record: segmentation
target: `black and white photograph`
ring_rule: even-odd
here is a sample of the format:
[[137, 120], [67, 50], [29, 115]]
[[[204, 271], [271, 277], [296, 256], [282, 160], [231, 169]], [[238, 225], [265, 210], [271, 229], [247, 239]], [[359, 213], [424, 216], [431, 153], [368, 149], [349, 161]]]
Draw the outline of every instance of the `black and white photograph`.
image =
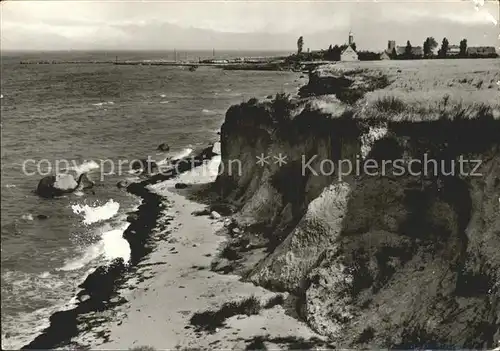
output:
[[1, 350], [289, 350], [381, 349], [402, 350], [500, 350], [500, 0], [8, 0], [0, 2], [1, 118]]

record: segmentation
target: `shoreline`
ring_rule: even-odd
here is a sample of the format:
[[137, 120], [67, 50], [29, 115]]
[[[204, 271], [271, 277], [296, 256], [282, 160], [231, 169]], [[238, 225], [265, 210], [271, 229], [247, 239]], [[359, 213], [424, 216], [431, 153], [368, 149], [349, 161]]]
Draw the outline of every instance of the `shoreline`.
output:
[[[83, 323], [77, 319], [87, 314], [86, 321], [92, 321], [93, 316], [87, 315], [96, 312], [100, 312], [111, 309], [124, 303], [123, 299], [114, 299], [119, 297], [117, 293], [120, 286], [126, 282], [126, 274], [134, 271], [145, 256], [152, 252], [153, 248], [147, 246], [152, 232], [156, 227], [165, 227], [169, 222], [159, 224], [161, 213], [167, 206], [168, 200], [163, 197], [148, 190], [149, 185], [174, 178], [180, 174], [201, 165], [206, 157], [212, 158], [214, 154], [208, 152], [208, 147], [191, 156], [178, 161], [181, 165], [172, 170], [170, 174], [157, 174], [139, 182], [130, 184], [127, 188], [128, 192], [142, 200], [136, 211], [132, 212], [137, 216], [124, 231], [123, 237], [129, 244], [131, 251], [130, 261], [126, 266], [121, 260], [117, 260], [107, 266], [100, 266], [87, 276], [79, 286], [80, 290], [75, 297], [77, 299], [76, 306], [70, 309], [56, 312], [49, 317], [49, 326], [21, 349], [48, 349], [67, 346], [71, 344], [71, 340], [83, 332], [88, 331], [92, 328], [92, 323]], [[86, 325], [85, 329], [79, 330], [79, 325]]]
[[[92, 349], [130, 349], [134, 348], [177, 349], [207, 348], [230, 349], [234, 348], [243, 349], [258, 342], [276, 346], [298, 346], [324, 344], [322, 337], [313, 332], [304, 322], [297, 319], [289, 312], [293, 297], [287, 294], [277, 293], [241, 280], [241, 276], [232, 274], [220, 274], [212, 269], [213, 262], [229, 239], [227, 229], [227, 217], [216, 218], [208, 215], [193, 215], [205, 209], [209, 198], [203, 190], [209, 190], [215, 179], [214, 170], [218, 168], [217, 156], [191, 172], [182, 173], [179, 177], [151, 186], [151, 191], [168, 200], [172, 205], [164, 215], [173, 219], [169, 222], [168, 240], [161, 240], [155, 249], [140, 265], [137, 275], [146, 279], [131, 279], [134, 289], [124, 289], [121, 293], [128, 302], [111, 311], [113, 319], [102, 323], [90, 332], [80, 334], [77, 340], [85, 345], [89, 344]], [[174, 183], [188, 183], [187, 189], [176, 189]]]

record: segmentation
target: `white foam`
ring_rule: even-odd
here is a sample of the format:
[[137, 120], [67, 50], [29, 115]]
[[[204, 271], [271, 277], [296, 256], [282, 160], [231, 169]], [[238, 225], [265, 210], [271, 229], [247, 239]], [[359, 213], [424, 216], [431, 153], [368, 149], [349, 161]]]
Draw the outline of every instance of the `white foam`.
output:
[[215, 112], [211, 110], [207, 109], [203, 109], [202, 112], [202, 113], [207, 114], [214, 114]]
[[160, 97], [164, 98], [165, 96], [166, 98], [166, 94], [161, 94]]
[[67, 261], [64, 266], [58, 269], [60, 271], [72, 271], [81, 269], [104, 253], [103, 248], [100, 242], [99, 243], [89, 246], [79, 258], [73, 259]]
[[84, 162], [80, 165], [76, 165], [71, 168], [73, 170], [79, 175], [83, 173], [86, 173], [94, 169], [99, 169], [100, 167], [98, 163], [93, 160], [89, 160], [91, 161], [86, 161]]
[[109, 101], [107, 102], [101, 102], [92, 104], [92, 105], [97, 106], [110, 105], [114, 105], [114, 102], [113, 101]]
[[46, 271], [44, 272], [43, 272], [38, 276], [41, 278], [46, 279], [44, 278], [49, 278], [51, 276], [50, 272]]
[[5, 187], [8, 188], [13, 188], [18, 187], [16, 185], [12, 184], [6, 184]]
[[176, 183], [180, 182], [188, 184], [202, 184], [211, 182], [215, 181], [219, 170], [219, 166], [221, 161], [221, 156], [217, 155], [207, 161], [203, 165], [194, 168], [189, 171], [182, 173], [176, 177], [159, 183], [148, 186], [150, 190], [158, 194], [163, 196], [167, 196]]
[[64, 266], [58, 269], [60, 271], [70, 271], [82, 269], [95, 260], [100, 257], [102, 257], [109, 263], [117, 258], [122, 258], [125, 264], [129, 262], [131, 251], [129, 244], [123, 237], [123, 233], [129, 225], [129, 223], [125, 223], [121, 227], [105, 231], [103, 231], [101, 227], [100, 239], [99, 241], [85, 248], [83, 254], [75, 259], [72, 259], [66, 262]]
[[165, 101], [161, 101], [160, 104], [166, 104], [170, 102], [167, 100]]
[[111, 199], [103, 205], [93, 207], [86, 204], [85, 205], [75, 204], [77, 205], [72, 205], [72, 209], [75, 214], [83, 215], [83, 223], [87, 225], [95, 223], [106, 220], [111, 218], [117, 214], [120, 206], [118, 202], [116, 202], [112, 199]]
[[24, 220], [32, 221], [33, 219], [33, 218], [32, 214], [28, 214], [30, 213], [22, 215], [21, 219], [22, 218]]
[[178, 153], [173, 155], [172, 159], [174, 160], [178, 160], [186, 157], [190, 155], [193, 151], [193, 149], [191, 148], [186, 148], [184, 149]]
[[123, 238], [123, 233], [129, 224], [128, 224], [120, 229], [116, 229], [103, 233], [102, 237], [102, 241], [105, 260], [106, 259], [109, 261], [119, 258], [123, 259], [123, 261], [126, 265], [130, 260], [131, 250], [129, 244], [127, 240]]

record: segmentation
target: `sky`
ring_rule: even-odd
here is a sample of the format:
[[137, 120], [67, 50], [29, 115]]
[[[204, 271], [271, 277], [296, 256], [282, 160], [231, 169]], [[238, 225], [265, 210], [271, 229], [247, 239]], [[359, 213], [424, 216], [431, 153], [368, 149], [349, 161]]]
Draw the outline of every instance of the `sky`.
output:
[[346, 42], [350, 29], [354, 33], [355, 41], [359, 49], [382, 51], [387, 45], [387, 40], [396, 40], [397, 45], [405, 45], [408, 39], [415, 46], [422, 44], [426, 37], [433, 36], [439, 42], [446, 36], [452, 45], [467, 37], [469, 46], [480, 45], [496, 46], [500, 50], [499, 1], [469, 0], [355, 0], [305, 1], [267, 0], [240, 1], [234, 0], [163, 1], [61, 0], [9, 0], [0, 2], [1, 16], [1, 50], [84, 50], [97, 49], [120, 50], [184, 50], [193, 49], [212, 50], [295, 50], [298, 36], [304, 36], [304, 47], [314, 50]]

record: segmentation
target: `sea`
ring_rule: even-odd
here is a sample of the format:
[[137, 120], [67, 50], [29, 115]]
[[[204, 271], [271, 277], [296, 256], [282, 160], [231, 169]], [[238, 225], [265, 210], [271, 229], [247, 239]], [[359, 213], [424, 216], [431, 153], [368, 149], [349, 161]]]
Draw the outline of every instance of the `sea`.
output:
[[[127, 226], [126, 215], [138, 207], [140, 200], [115, 185], [121, 180], [138, 180], [124, 161], [148, 158], [161, 162], [170, 157], [182, 157], [216, 140], [228, 106], [256, 97], [261, 99], [278, 92], [295, 93], [300, 84], [299, 74], [293, 72], [229, 71], [208, 67], [199, 67], [195, 72], [179, 67], [141, 65], [133, 66], [105, 64], [40, 64], [22, 65], [20, 61], [35, 60], [84, 61], [125, 60], [172, 60], [173, 52], [70, 52], [3, 52], [1, 58], [1, 291], [2, 349], [17, 349], [28, 343], [48, 325], [50, 315], [59, 310], [67, 309], [74, 303], [79, 284], [98, 266], [106, 265], [116, 258], [129, 259], [130, 249], [121, 235]], [[96, 184], [92, 191], [76, 192], [52, 199], [42, 199], [34, 191], [42, 177], [63, 172], [70, 171], [76, 176], [85, 172]], [[217, 52], [218, 58], [275, 56], [288, 53], [254, 52]], [[190, 59], [213, 57], [214, 52], [194, 52], [176, 53]], [[158, 151], [157, 146], [163, 143], [171, 145], [168, 152]], [[111, 174], [110, 164], [115, 164], [115, 171]], [[120, 159], [126, 166], [117, 167]]]

